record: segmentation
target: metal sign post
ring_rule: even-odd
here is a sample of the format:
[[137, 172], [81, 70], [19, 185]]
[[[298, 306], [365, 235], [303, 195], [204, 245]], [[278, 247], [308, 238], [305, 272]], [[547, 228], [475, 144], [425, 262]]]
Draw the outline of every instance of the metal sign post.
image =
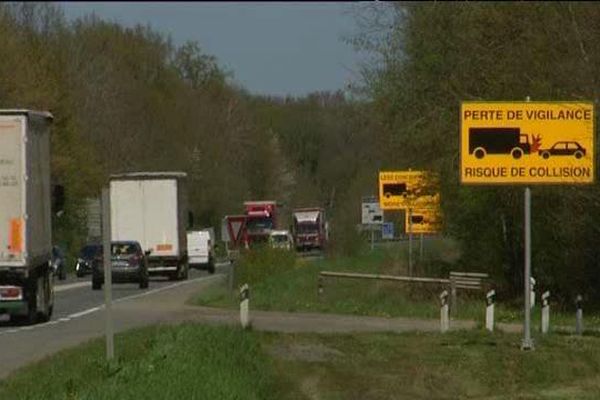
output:
[[105, 302], [105, 325], [106, 347], [106, 357], [108, 362], [114, 358], [114, 335], [112, 315], [112, 284], [111, 261], [111, 238], [110, 215], [110, 194], [108, 188], [102, 188], [102, 225], [103, 247], [104, 288]]
[[419, 262], [422, 263], [423, 263], [424, 244], [424, 236], [422, 232], [420, 235], [420, 247]]
[[525, 291], [524, 296], [525, 300], [524, 311], [524, 335], [521, 348], [524, 350], [532, 350], [534, 346], [531, 336], [531, 286], [530, 281], [531, 283], [531, 191], [529, 187], [525, 187], [525, 219], [524, 223], [525, 229], [525, 262], [524, 283]]
[[409, 266], [408, 264], [409, 270], [409, 276], [412, 276], [412, 264], [413, 266], [412, 259], [412, 209], [410, 206], [408, 209], [409, 218], [408, 216], [409, 224], [409, 228], [408, 226], [409, 234]]

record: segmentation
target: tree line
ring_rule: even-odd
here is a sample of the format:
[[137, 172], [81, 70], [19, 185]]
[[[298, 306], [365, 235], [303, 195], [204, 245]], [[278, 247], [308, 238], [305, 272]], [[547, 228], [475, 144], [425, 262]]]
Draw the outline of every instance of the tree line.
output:
[[[459, 185], [459, 109], [462, 101], [523, 101], [527, 98], [544, 101], [598, 101], [600, 69], [600, 44], [596, 39], [600, 33], [600, 7], [593, 3], [516, 3], [512, 2], [462, 3], [407, 3], [364, 6], [360, 11], [361, 33], [352, 39], [357, 48], [372, 53], [372, 63], [364, 68], [364, 88], [374, 103], [376, 123], [383, 129], [385, 167], [390, 169], [421, 168], [438, 172], [442, 178], [441, 196], [445, 220], [445, 232], [461, 241], [463, 268], [490, 272], [508, 296], [520, 296], [523, 284], [523, 200], [523, 187], [468, 187]], [[570, 304], [577, 293], [582, 293], [593, 303], [600, 304], [598, 263], [600, 235], [600, 191], [595, 183], [589, 186], [537, 186], [532, 188], [532, 265], [538, 288], [549, 291], [564, 304]]]
[[[85, 238], [85, 199], [98, 196], [109, 175], [123, 171], [187, 171], [191, 209], [195, 212], [197, 227], [208, 226], [219, 227], [224, 215], [241, 213], [243, 200], [275, 199], [284, 204], [284, 217], [295, 206], [327, 206], [336, 219], [345, 220], [346, 194], [353, 191], [352, 183], [360, 171], [359, 162], [366, 161], [364, 151], [369, 132], [364, 122], [365, 105], [347, 100], [343, 93], [315, 93], [304, 98], [255, 96], [231, 83], [231, 73], [222, 69], [215, 57], [203, 51], [198, 43], [190, 41], [178, 46], [167, 36], [147, 26], [125, 27], [91, 15], [68, 22], [60, 7], [49, 3], [0, 3], [0, 107], [50, 110], [55, 118], [52, 140], [52, 180], [65, 186], [66, 210], [62, 217], [54, 217], [54, 240], [75, 254]], [[343, 234], [342, 223], [337, 231]]]

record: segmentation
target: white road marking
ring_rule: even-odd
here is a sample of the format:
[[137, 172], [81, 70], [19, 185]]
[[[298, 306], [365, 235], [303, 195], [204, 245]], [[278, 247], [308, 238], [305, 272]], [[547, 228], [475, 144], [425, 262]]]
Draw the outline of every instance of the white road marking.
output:
[[[70, 315], [62, 318], [41, 324], [23, 327], [5, 331], [0, 331], [0, 336], [5, 334], [16, 333], [40, 328], [70, 321], [95, 312], [104, 309], [104, 304], [79, 312]], [[164, 291], [170, 289], [198, 281], [210, 281], [217, 278], [221, 278], [225, 275], [220, 274], [206, 277], [201, 277], [180, 282], [138, 294], [128, 296], [114, 300], [113, 303], [118, 303], [139, 298]]]
[[101, 309], [104, 306], [97, 306], [99, 307], [94, 307], [90, 309], [82, 311], [77, 313], [71, 314], [68, 317], [69, 319], [78, 318], [85, 315], [92, 313]]
[[54, 289], [55, 292], [59, 292], [74, 289], [89, 286], [87, 287], [91, 287], [91, 282], [89, 281], [85, 281], [87, 282], [80, 282], [69, 284], [55, 286]]

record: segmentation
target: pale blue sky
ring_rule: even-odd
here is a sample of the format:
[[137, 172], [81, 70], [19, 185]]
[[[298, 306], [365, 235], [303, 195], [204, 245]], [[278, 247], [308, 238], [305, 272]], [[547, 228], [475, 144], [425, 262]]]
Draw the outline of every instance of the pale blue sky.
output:
[[235, 81], [253, 93], [262, 94], [301, 96], [316, 90], [335, 90], [344, 88], [349, 82], [357, 79], [359, 54], [341, 39], [356, 31], [355, 21], [350, 11], [353, 3], [317, 2], [296, 3], [226, 2], [154, 2], [150, 3], [124, 2], [58, 2], [63, 8], [68, 19], [72, 19], [93, 12], [100, 17], [129, 26], [139, 23], [148, 23], [157, 30], [170, 35], [177, 45], [187, 40], [196, 40], [203, 50], [217, 57], [221, 65], [234, 73]]

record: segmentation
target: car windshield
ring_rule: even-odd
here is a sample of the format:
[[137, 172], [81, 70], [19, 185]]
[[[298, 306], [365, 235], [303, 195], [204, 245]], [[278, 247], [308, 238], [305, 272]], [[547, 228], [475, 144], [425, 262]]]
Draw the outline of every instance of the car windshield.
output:
[[83, 258], [92, 258], [96, 255], [100, 253], [102, 248], [101, 246], [94, 246], [90, 245], [82, 248], [80, 253], [80, 257]]
[[272, 240], [277, 243], [283, 243], [288, 241], [288, 239], [287, 235], [272, 235]]
[[111, 246], [111, 251], [112, 255], [117, 255], [115, 256], [124, 255], [131, 255], [136, 253], [136, 248], [135, 244], [131, 243], [113, 243]]

